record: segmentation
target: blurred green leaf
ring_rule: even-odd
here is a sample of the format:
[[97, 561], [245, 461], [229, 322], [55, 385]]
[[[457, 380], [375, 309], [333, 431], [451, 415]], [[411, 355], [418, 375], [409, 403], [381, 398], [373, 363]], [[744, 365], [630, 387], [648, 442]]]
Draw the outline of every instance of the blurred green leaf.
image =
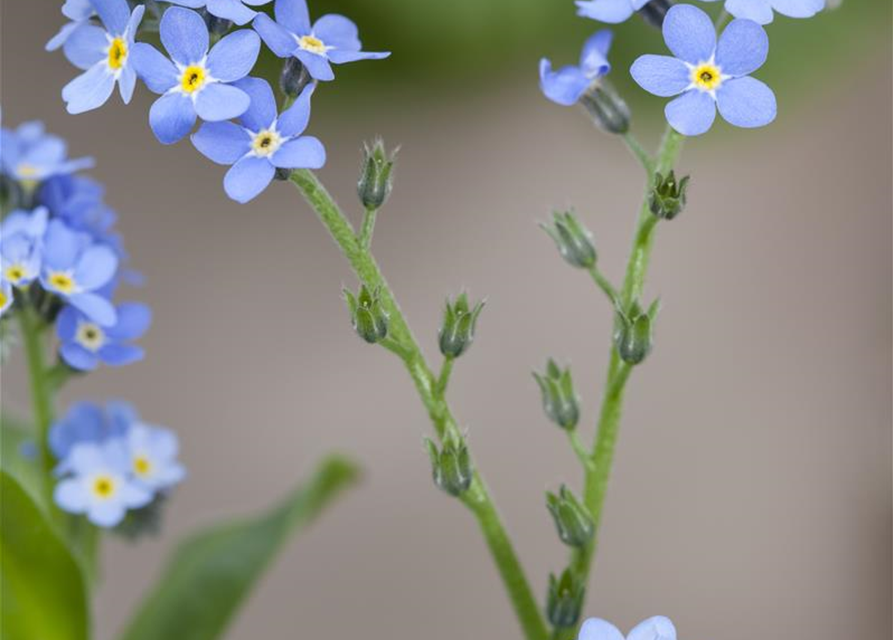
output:
[[123, 635], [121, 640], [209, 640], [219, 638], [246, 597], [291, 534], [310, 523], [341, 491], [356, 481], [359, 473], [354, 465], [340, 458], [330, 458], [322, 463], [309, 483], [298, 488], [281, 503], [265, 514], [255, 519], [215, 526], [193, 536], [177, 548], [153, 591], [147, 598]]
[[0, 636], [5, 640], [86, 640], [88, 636], [88, 604], [85, 582], [79, 566], [29, 494], [5, 469], [0, 475], [0, 577], [3, 615], [0, 624]]
[[4, 412], [0, 416], [0, 468], [18, 482], [42, 511], [47, 512], [42, 489], [43, 482], [39, 466], [34, 460], [27, 457], [23, 453], [23, 447], [35, 441], [24, 422]]

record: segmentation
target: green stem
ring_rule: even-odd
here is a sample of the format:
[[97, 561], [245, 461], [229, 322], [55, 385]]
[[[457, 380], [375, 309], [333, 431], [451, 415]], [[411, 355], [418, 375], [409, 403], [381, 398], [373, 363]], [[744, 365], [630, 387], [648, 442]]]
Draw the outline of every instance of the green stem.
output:
[[654, 160], [630, 131], [622, 135], [624, 141], [631, 152], [637, 158], [648, 175], [652, 175], [653, 171]]
[[443, 361], [440, 374], [437, 379], [436, 390], [437, 395], [443, 398], [445, 394], [448, 385], [452, 370], [454, 361], [454, 357], [446, 356]]
[[571, 446], [584, 468], [589, 471], [594, 470], [594, 462], [592, 461], [590, 453], [583, 444], [575, 430], [569, 430], [567, 433]]
[[[400, 346], [401, 356], [441, 441], [447, 432], [458, 429], [446, 400], [437, 391], [437, 382], [406, 322], [392, 293], [373, 256], [363, 247], [352, 226], [315, 175], [310, 170], [296, 170], [290, 179], [317, 214], [345, 256], [361, 282], [380, 292], [382, 303], [390, 318], [389, 337]], [[463, 503], [470, 509], [477, 519], [527, 640], [547, 640], [548, 633], [544, 619], [497, 510], [480, 476], [476, 473], [471, 487], [463, 498]]]
[[53, 457], [49, 448], [48, 435], [53, 418], [52, 393], [45, 361], [45, 348], [42, 338], [45, 327], [43, 322], [31, 306], [24, 306], [18, 313], [24, 349], [27, 361], [33, 410], [33, 417], [35, 425], [41, 463], [47, 491], [51, 492], [51, 481], [53, 462]]
[[376, 220], [377, 209], [367, 209], [363, 220], [359, 240], [361, 248], [367, 252], [370, 248]]
[[596, 265], [592, 267], [589, 271], [590, 274], [597, 286], [602, 290], [614, 306], [619, 301], [617, 291], [613, 285], [601, 272]]

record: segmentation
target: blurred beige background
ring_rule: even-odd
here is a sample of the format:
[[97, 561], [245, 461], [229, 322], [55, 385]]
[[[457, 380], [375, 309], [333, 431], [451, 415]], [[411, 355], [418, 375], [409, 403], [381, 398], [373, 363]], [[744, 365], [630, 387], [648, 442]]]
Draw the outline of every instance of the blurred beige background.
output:
[[[891, 635], [891, 59], [888, 43], [783, 105], [776, 125], [750, 133], [719, 126], [713, 135], [688, 142], [682, 167], [694, 175], [689, 207], [679, 220], [661, 226], [647, 295], [663, 298], [655, 352], [632, 380], [587, 612], [626, 627], [658, 612], [673, 617], [684, 639], [883, 640]], [[430, 427], [406, 375], [389, 353], [363, 345], [350, 328], [339, 290], [355, 281], [321, 226], [289, 185], [277, 184], [250, 206], [236, 206], [221, 191], [222, 169], [202, 159], [187, 143], [165, 149], [154, 141], [146, 121], [150, 96], [142, 89], [129, 109], [114, 98], [104, 110], [78, 117], [67, 116], [57, 93], [74, 72], [61, 56], [45, 55], [41, 46], [57, 26], [56, 3], [2, 0], [2, 97], [4, 124], [38, 117], [70, 141], [74, 155], [95, 155], [135, 263], [149, 278], [145, 289], [130, 292], [156, 310], [145, 362], [122, 370], [107, 369], [71, 385], [63, 399], [123, 397], [135, 402], [146, 419], [178, 430], [190, 476], [171, 502], [163, 535], [135, 546], [112, 540], [105, 555], [105, 580], [96, 605], [97, 639], [113, 639], [177, 539], [203, 523], [260, 509], [288, 490], [326, 451], [341, 450], [363, 461], [365, 482], [287, 549], [230, 629], [231, 638], [510, 639], [520, 635], [472, 517], [433, 487], [421, 440]], [[594, 131], [579, 113], [549, 104], [538, 93], [533, 74], [539, 51], [529, 54], [525, 75], [506, 75], [493, 86], [450, 86], [418, 91], [392, 81], [349, 95], [334, 85], [319, 90], [311, 132], [326, 140], [331, 160], [320, 176], [352, 212], [360, 142], [377, 134], [402, 147], [394, 197], [380, 217], [374, 248], [418, 336], [433, 359], [443, 296], [463, 289], [489, 298], [474, 349], [457, 364], [451, 398], [539, 593], [566, 558], [543, 505], [543, 491], [565, 481], [579, 486], [580, 472], [563, 435], [543, 418], [531, 372], [551, 355], [572, 363], [585, 408], [584, 437], [590, 439], [608, 350], [611, 311], [585, 276], [566, 267], [535, 223], [556, 206], [574, 205], [596, 234], [604, 271], [619, 280], [641, 191], [641, 173], [618, 141]], [[20, 357], [4, 375], [3, 402], [28, 407]], [[642, 119], [659, 114], [660, 100], [648, 101]], [[640, 136], [654, 144], [658, 132], [645, 128]], [[354, 71], [345, 67], [339, 80], [349, 84]]]

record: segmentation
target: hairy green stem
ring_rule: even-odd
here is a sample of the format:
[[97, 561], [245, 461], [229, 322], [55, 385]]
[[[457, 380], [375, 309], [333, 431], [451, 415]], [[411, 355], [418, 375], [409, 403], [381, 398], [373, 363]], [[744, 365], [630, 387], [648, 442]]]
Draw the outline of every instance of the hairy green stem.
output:
[[596, 284], [605, 294], [608, 297], [612, 304], [616, 304], [618, 301], [618, 293], [613, 285], [601, 272], [596, 265], [589, 269], [589, 272], [593, 280]]
[[44, 324], [34, 308], [26, 305], [18, 311], [18, 315], [28, 369], [34, 421], [39, 450], [39, 454], [47, 491], [51, 491], [51, 477], [53, 465], [53, 457], [49, 448], [48, 435], [53, 418], [52, 391], [45, 359], [45, 347], [43, 341]]
[[361, 229], [359, 240], [361, 248], [366, 251], [370, 250], [376, 219], [377, 209], [366, 209]]
[[654, 167], [654, 160], [632, 133], [628, 132], [622, 135], [624, 141], [631, 152], [641, 164], [647, 174], [653, 173]]
[[[349, 262], [359, 280], [367, 286], [380, 292], [382, 303], [390, 318], [389, 338], [400, 347], [390, 349], [401, 357], [414, 383], [420, 398], [430, 417], [436, 432], [441, 441], [448, 432], [457, 431], [456, 422], [442, 393], [438, 393], [438, 380], [428, 365], [389, 287], [374, 258], [357, 237], [352, 226], [315, 175], [310, 170], [298, 170], [293, 172], [290, 179], [317, 214]], [[476, 472], [473, 482], [462, 501], [476, 517], [527, 640], [547, 640], [548, 631], [538, 605], [503, 523], [482, 479]]]

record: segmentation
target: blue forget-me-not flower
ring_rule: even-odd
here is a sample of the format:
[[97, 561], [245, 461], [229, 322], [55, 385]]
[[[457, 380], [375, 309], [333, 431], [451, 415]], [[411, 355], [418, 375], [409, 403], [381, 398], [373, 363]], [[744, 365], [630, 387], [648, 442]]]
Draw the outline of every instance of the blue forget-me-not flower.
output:
[[602, 619], [592, 618], [584, 621], [577, 640], [676, 640], [676, 631], [674, 625], [668, 618], [661, 616], [655, 616], [642, 622], [632, 629], [625, 639], [623, 634], [612, 624]]
[[205, 123], [191, 138], [199, 151], [214, 162], [232, 166], [224, 178], [224, 190], [233, 199], [242, 203], [249, 201], [265, 189], [273, 179], [276, 169], [319, 168], [325, 164], [326, 152], [318, 138], [301, 135], [309, 122], [310, 114], [310, 101], [315, 85], [308, 85], [290, 108], [278, 116], [275, 97], [269, 84], [265, 80], [248, 77], [234, 84], [251, 96], [251, 106], [240, 118], [240, 125], [231, 122]]
[[183, 466], [177, 460], [179, 445], [176, 435], [169, 430], [157, 427], [152, 427], [138, 422], [132, 425], [126, 437], [130, 468], [136, 482], [147, 489], [155, 492], [167, 490], [185, 479], [186, 472]]
[[62, 14], [71, 21], [62, 26], [59, 32], [47, 43], [45, 47], [47, 51], [54, 51], [63, 46], [65, 43], [78, 28], [87, 24], [89, 20], [94, 14], [94, 8], [89, 0], [66, 0], [62, 8]]
[[[825, 8], [826, 0], [725, 0], [725, 9], [736, 18], [752, 20], [760, 24], [767, 24], [773, 21], [773, 11], [792, 18], [808, 18], [814, 16]], [[714, 2], [719, 0], [702, 0], [709, 2]]]
[[255, 64], [260, 48], [260, 41], [257, 34], [250, 30], [238, 30], [224, 37], [209, 51], [209, 33], [205, 22], [197, 12], [179, 7], [171, 7], [164, 14], [160, 23], [160, 39], [171, 58], [167, 58], [149, 44], [137, 43], [133, 52], [135, 68], [150, 90], [162, 95], [153, 105], [150, 112], [150, 125], [157, 138], [164, 144], [172, 144], [186, 136], [192, 129], [197, 116], [206, 121], [213, 122], [228, 120], [240, 116], [248, 109], [251, 100], [245, 92], [231, 84], [247, 75]]
[[[65, 460], [75, 445], [85, 443], [101, 444], [107, 440], [115, 438], [124, 439], [132, 424], [138, 421], [138, 415], [133, 406], [125, 402], [117, 401], [110, 401], [103, 407], [92, 402], [82, 401], [72, 405], [63, 417], [54, 423], [49, 432], [48, 440], [51, 451], [58, 460]], [[59, 471], [65, 473], [64, 464]]]
[[0, 318], [6, 312], [13, 303], [14, 299], [11, 283], [0, 277]]
[[60, 343], [59, 352], [63, 360], [73, 368], [84, 371], [95, 369], [100, 362], [113, 366], [121, 366], [141, 360], [144, 356], [143, 348], [128, 343], [141, 337], [147, 330], [151, 322], [151, 311], [147, 305], [134, 302], [120, 303], [116, 308], [116, 323], [105, 327], [101, 326], [86, 315], [72, 306], [64, 307], [57, 318], [56, 330]]
[[137, 76], [132, 66], [131, 57], [135, 37], [145, 10], [144, 5], [139, 5], [131, 12], [126, 0], [91, 0], [105, 28], [90, 24], [83, 25], [69, 37], [64, 46], [65, 55], [71, 63], [86, 71], [66, 85], [61, 92], [69, 113], [76, 114], [95, 109], [106, 103], [117, 83], [121, 98], [125, 104], [130, 102], [135, 88]]
[[247, 5], [260, 6], [268, 3], [272, 0], [166, 0], [170, 3], [194, 9], [205, 7], [212, 16], [230, 21], [240, 26], [249, 23], [258, 13]]
[[49, 211], [45, 207], [38, 207], [32, 212], [12, 211], [0, 226], [0, 277], [14, 286], [22, 288], [26, 286], [39, 277], [42, 261], [42, 241], [48, 222]]
[[340, 64], [365, 59], [382, 59], [390, 56], [389, 52], [362, 52], [357, 26], [346, 17], [335, 14], [324, 15], [311, 25], [308, 8], [305, 0], [276, 0], [274, 7], [275, 22], [265, 14], [261, 13], [255, 18], [254, 27], [271, 50], [280, 58], [296, 57], [314, 79], [322, 81], [334, 80], [334, 73], [330, 64]]
[[589, 38], [583, 46], [579, 65], [575, 66], [570, 65], [553, 72], [550, 60], [545, 58], [541, 59], [539, 68], [541, 89], [547, 98], [560, 105], [569, 106], [576, 104], [589, 87], [600, 78], [608, 73], [611, 67], [607, 59], [612, 40], [612, 33], [608, 30], [601, 30]]
[[69, 159], [67, 153], [67, 143], [57, 136], [46, 133], [43, 124], [37, 121], [23, 123], [16, 130], [0, 129], [0, 168], [4, 174], [27, 186], [37, 184], [55, 175], [69, 174], [93, 166], [93, 159], [88, 157], [76, 159]]
[[690, 5], [676, 5], [669, 10], [663, 25], [664, 40], [674, 56], [643, 55], [632, 64], [631, 73], [638, 84], [651, 93], [663, 97], [679, 96], [667, 105], [665, 111], [668, 122], [679, 133], [689, 136], [701, 135], [712, 127], [717, 109], [726, 121], [736, 126], [749, 128], [764, 126], [775, 120], [777, 108], [775, 96], [769, 87], [748, 75], [762, 66], [768, 56], [769, 42], [765, 30], [754, 21], [737, 19], [728, 25], [717, 42], [714, 26], [709, 16], [702, 10]]
[[578, 15], [602, 22], [614, 24], [623, 22], [630, 18], [634, 13], [646, 5], [651, 0], [577, 0]]

